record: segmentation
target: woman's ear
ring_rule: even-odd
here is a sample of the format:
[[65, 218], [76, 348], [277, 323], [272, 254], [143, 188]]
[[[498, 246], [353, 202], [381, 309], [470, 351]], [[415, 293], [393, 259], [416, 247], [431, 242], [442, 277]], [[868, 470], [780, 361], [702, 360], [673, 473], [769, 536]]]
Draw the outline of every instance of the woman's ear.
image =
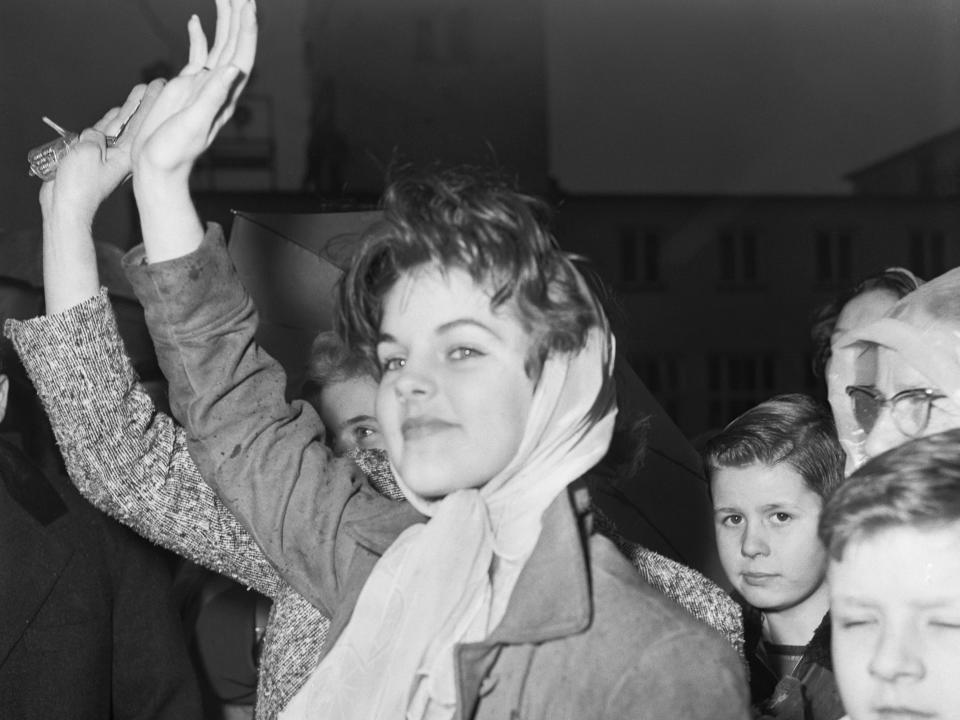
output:
[[0, 422], [2, 422], [5, 416], [7, 407], [9, 391], [9, 378], [4, 374], [0, 372]]

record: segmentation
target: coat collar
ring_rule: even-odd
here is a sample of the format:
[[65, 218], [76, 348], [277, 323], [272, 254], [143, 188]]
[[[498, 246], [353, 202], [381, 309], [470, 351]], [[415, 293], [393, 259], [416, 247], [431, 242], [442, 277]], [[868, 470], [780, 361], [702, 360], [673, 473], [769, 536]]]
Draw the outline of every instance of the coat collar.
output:
[[592, 615], [591, 585], [587, 557], [589, 496], [585, 486], [579, 480], [558, 496], [544, 512], [541, 534], [530, 557], [519, 576], [504, 617], [485, 642], [490, 644], [537, 643], [556, 639], [581, 632], [589, 626]]
[[540, 537], [517, 581], [504, 617], [488, 638], [481, 642], [462, 644], [455, 649], [458, 662], [458, 720], [472, 716], [482, 691], [482, 686], [505, 645], [519, 645], [526, 649], [526, 664], [531, 661], [533, 648], [539, 643], [555, 640], [585, 631], [591, 623], [593, 612], [590, 571], [587, 555], [587, 545], [590, 533], [589, 495], [582, 480], [574, 483], [556, 498], [544, 513]]

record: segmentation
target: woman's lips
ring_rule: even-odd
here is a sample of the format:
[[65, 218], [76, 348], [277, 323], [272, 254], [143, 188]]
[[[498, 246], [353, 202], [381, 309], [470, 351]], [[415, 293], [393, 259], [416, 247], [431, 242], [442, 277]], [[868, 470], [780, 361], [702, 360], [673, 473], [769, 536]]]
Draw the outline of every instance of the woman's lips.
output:
[[404, 440], [412, 440], [427, 437], [454, 427], [452, 423], [437, 418], [423, 417], [416, 417], [414, 418], [409, 418], [402, 423], [401, 430]]

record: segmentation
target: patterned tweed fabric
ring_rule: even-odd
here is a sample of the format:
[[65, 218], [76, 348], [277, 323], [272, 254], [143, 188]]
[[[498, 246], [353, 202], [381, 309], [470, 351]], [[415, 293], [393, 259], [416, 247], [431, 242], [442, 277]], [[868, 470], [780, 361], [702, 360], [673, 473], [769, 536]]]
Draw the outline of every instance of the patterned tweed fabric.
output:
[[717, 631], [730, 642], [740, 656], [744, 659], [744, 628], [741, 608], [724, 590], [699, 572], [624, 538], [609, 519], [599, 509], [593, 508], [596, 530], [611, 539], [637, 569], [640, 575], [652, 586], [673, 600], [699, 620]]
[[257, 720], [273, 720], [317, 664], [330, 621], [280, 578], [247, 532], [204, 483], [188, 453], [184, 431], [167, 416], [159, 413], [138, 381], [121, 340], [105, 290], [99, 296], [56, 316], [6, 322], [5, 333], [13, 342], [39, 394], [50, 419], [71, 478], [82, 494], [94, 505], [157, 544], [254, 589], [273, 599], [262, 651], [256, 709]]

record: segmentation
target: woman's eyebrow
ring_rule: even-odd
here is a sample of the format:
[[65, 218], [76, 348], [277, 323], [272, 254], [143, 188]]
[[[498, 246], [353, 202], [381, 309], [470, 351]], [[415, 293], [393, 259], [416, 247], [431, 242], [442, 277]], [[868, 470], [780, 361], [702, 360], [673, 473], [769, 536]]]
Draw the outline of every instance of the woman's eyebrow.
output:
[[342, 427], [350, 426], [358, 423], [365, 422], [367, 423], [372, 422], [376, 422], [376, 418], [374, 416], [366, 414], [361, 414], [352, 417], [346, 420], [342, 423]]
[[436, 330], [436, 334], [443, 334], [463, 326], [471, 326], [482, 330], [501, 340], [500, 334], [495, 331], [492, 327], [474, 318], [466, 317], [452, 320], [442, 324]]

